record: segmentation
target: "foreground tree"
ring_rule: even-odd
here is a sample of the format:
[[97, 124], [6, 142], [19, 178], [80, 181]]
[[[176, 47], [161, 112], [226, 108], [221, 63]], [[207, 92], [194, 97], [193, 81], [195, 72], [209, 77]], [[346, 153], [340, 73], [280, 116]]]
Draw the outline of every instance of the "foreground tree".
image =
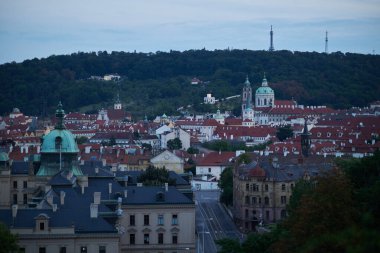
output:
[[137, 178], [138, 183], [142, 183], [145, 185], [160, 186], [165, 184], [163, 183], [167, 183], [170, 185], [175, 185], [175, 179], [170, 178], [169, 176], [169, 172], [165, 167], [161, 168], [157, 168], [151, 165], [149, 165], [147, 169]]
[[177, 138], [167, 141], [167, 145], [168, 149], [173, 150], [178, 150], [182, 148], [182, 143], [180, 139], [178, 138]]
[[13, 235], [9, 230], [4, 224], [0, 222], [0, 245], [1, 245], [0, 249], [0, 253], [18, 252], [19, 248], [17, 244], [18, 241], [17, 236]]

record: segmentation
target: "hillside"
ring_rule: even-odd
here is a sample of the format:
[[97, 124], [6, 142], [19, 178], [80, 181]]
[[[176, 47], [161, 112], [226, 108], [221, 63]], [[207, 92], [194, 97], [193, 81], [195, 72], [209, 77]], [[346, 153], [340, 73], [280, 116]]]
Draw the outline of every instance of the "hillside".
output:
[[[52, 113], [58, 100], [62, 100], [66, 111], [74, 111], [84, 107], [89, 111], [96, 111], [101, 106], [108, 106], [115, 97], [116, 91], [120, 88], [120, 97], [127, 109], [140, 116], [145, 114], [149, 116], [165, 113], [175, 113], [177, 107], [189, 104], [200, 103], [207, 92], [211, 92], [218, 98], [239, 94], [247, 73], [254, 89], [260, 86], [264, 71], [270, 84], [275, 91], [277, 99], [295, 99], [300, 103], [307, 105], [328, 105], [338, 109], [353, 106], [364, 106], [380, 97], [380, 55], [343, 54], [339, 52], [328, 54], [310, 52], [231, 50], [191, 50], [182, 52], [131, 53], [121, 52], [76, 53], [69, 55], [51, 56], [47, 58], [27, 60], [21, 63], [9, 63], [0, 65], [0, 116], [8, 113], [15, 107], [28, 114], [41, 115], [44, 103], [48, 113]], [[119, 82], [111, 82], [88, 80], [90, 76], [102, 76], [110, 73], [117, 73], [123, 77]], [[197, 77], [207, 83], [200, 85], [189, 85], [192, 77]], [[196, 109], [200, 111], [209, 109], [197, 105]]]

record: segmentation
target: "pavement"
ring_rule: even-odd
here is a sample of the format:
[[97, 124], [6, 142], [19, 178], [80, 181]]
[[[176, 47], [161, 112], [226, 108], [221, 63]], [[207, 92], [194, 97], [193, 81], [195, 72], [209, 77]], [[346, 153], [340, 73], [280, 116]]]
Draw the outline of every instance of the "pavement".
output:
[[219, 247], [216, 245], [215, 240], [227, 238], [237, 239], [241, 241], [243, 237], [236, 227], [232, 220], [221, 203], [219, 203], [220, 190], [214, 190], [212, 191], [194, 191], [196, 203], [196, 213], [197, 243], [197, 253], [217, 253]]

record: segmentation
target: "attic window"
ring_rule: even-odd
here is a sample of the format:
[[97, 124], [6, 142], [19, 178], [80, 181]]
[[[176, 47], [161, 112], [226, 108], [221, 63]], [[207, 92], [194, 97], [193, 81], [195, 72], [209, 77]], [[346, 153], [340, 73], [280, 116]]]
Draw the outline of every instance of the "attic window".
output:
[[158, 192], [156, 195], [156, 200], [159, 202], [163, 202], [165, 200], [165, 196], [163, 192]]
[[327, 137], [330, 137], [331, 135], [331, 133], [329, 131], [327, 134]]
[[317, 134], [317, 137], [321, 137], [321, 133], [319, 131]]
[[58, 137], [55, 138], [55, 147], [56, 149], [60, 149], [62, 145], [62, 138], [58, 136]]

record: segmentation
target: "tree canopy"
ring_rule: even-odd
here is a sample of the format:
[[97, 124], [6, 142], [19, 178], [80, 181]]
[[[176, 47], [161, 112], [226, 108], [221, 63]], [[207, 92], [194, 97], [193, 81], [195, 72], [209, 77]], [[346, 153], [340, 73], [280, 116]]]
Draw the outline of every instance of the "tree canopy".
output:
[[[217, 99], [240, 94], [247, 73], [254, 89], [260, 87], [264, 72], [266, 72], [269, 84], [275, 91], [276, 99], [296, 99], [300, 104], [311, 105], [325, 105], [341, 108], [353, 106], [366, 106], [369, 102], [377, 100], [380, 96], [378, 68], [380, 64], [380, 56], [336, 52], [329, 54], [310, 52], [293, 52], [284, 50], [275, 52], [242, 50], [189, 50], [182, 52], [177, 51], [148, 53], [111, 52], [102, 51], [86, 53], [80, 52], [69, 55], [54, 55], [46, 58], [26, 60], [21, 63], [8, 63], [0, 65], [0, 116], [9, 113], [14, 106], [20, 108], [22, 112], [34, 115], [41, 115], [44, 109], [53, 114], [58, 100], [62, 100], [66, 111], [75, 111], [79, 110], [93, 112], [112, 103], [118, 90], [126, 109], [140, 116], [160, 115], [164, 112], [171, 114], [177, 113], [177, 108], [192, 104], [198, 112], [216, 110], [211, 106], [201, 104], [206, 93], [211, 92]], [[111, 73], [117, 73], [123, 77], [117, 82], [110, 82], [88, 79], [92, 76], [102, 76]], [[196, 77], [203, 81], [200, 85], [190, 85], [190, 79]], [[238, 105], [227, 108], [239, 112]]]
[[149, 165], [146, 170], [142, 173], [140, 175], [137, 179], [138, 182], [143, 184], [146, 185], [160, 186], [165, 184], [166, 182], [170, 185], [174, 185], [176, 184], [175, 179], [169, 177], [169, 172], [165, 167], [161, 168], [157, 168], [151, 165]]

